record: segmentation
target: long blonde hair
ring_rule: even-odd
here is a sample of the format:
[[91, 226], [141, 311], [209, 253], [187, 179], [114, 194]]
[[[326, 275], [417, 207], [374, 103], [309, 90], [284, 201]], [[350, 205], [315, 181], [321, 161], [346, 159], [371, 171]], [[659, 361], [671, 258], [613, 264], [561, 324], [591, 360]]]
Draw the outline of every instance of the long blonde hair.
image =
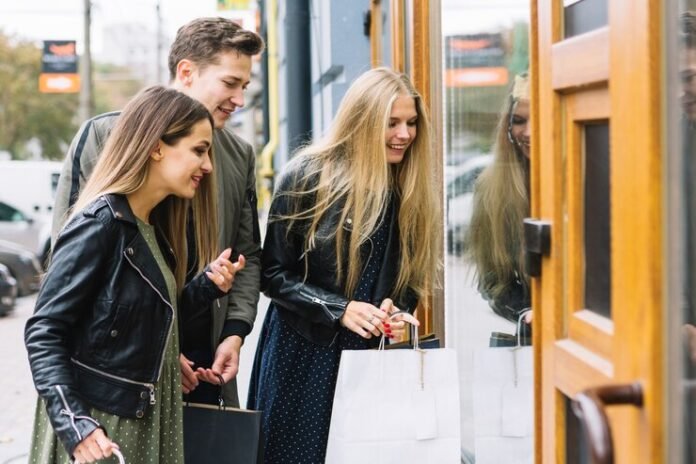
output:
[[[213, 122], [208, 110], [199, 102], [175, 90], [155, 85], [142, 91], [128, 103], [118, 118], [93, 171], [74, 206], [71, 217], [100, 196], [113, 193], [126, 195], [135, 192], [143, 186], [148, 175], [152, 151], [160, 141], [171, 146], [190, 134], [194, 125], [201, 121], [209, 121], [212, 128]], [[193, 211], [198, 271], [217, 256], [217, 214], [214, 175], [205, 175], [202, 180], [193, 201], [171, 195], [156, 206], [150, 217], [151, 222], [160, 229], [172, 248], [177, 259], [174, 271], [178, 289], [183, 289], [188, 265], [186, 230], [189, 210]], [[210, 156], [213, 163], [212, 148]]]
[[479, 290], [488, 298], [497, 299], [513, 281], [520, 281], [526, 289], [528, 283], [524, 263], [523, 219], [528, 216], [529, 208], [529, 170], [527, 158], [517, 150], [511, 139], [510, 128], [512, 114], [518, 100], [511, 95], [506, 101], [496, 131], [493, 164], [484, 170], [476, 181], [474, 193], [474, 206], [466, 242], [468, 254], [475, 264]]
[[[340, 206], [340, 215], [331, 234], [336, 237], [337, 283], [343, 287], [347, 295], [352, 295], [359, 281], [364, 264], [360, 249], [378, 226], [392, 194], [398, 198], [398, 225], [401, 252], [394, 292], [398, 296], [409, 287], [421, 298], [426, 296], [432, 286], [438, 264], [437, 251], [439, 206], [434, 189], [429, 119], [421, 98], [407, 77], [386, 68], [375, 68], [361, 75], [348, 89], [338, 109], [332, 125], [324, 137], [301, 150], [292, 162], [289, 170], [301, 172], [298, 191], [277, 193], [290, 197], [294, 206], [289, 215], [275, 219], [290, 220], [290, 229], [294, 220], [308, 221], [309, 225], [304, 244], [308, 250], [315, 248], [316, 241], [327, 238], [318, 234], [319, 222], [335, 204]], [[417, 111], [416, 136], [400, 164], [390, 165], [387, 161], [385, 136], [393, 103], [400, 96], [409, 96], [414, 99]], [[352, 233], [346, 235], [342, 226], [349, 217], [352, 223]]]

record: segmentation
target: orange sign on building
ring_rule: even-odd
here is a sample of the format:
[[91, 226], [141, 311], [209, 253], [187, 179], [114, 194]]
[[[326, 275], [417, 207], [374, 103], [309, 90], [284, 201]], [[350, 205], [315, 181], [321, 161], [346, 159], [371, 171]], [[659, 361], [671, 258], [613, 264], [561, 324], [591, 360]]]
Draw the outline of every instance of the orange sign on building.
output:
[[78, 72], [78, 59], [76, 51], [76, 42], [73, 40], [49, 40], [44, 41], [42, 61], [42, 72], [39, 79], [39, 90], [43, 93], [77, 93], [80, 89], [80, 78]]
[[80, 78], [79, 74], [74, 74], [42, 73], [39, 78], [39, 90], [43, 93], [78, 93], [80, 90]]
[[469, 87], [492, 86], [502, 86], [507, 85], [509, 77], [508, 69], [504, 67], [478, 67], [474, 68], [463, 68], [447, 69], [445, 79], [447, 87]]

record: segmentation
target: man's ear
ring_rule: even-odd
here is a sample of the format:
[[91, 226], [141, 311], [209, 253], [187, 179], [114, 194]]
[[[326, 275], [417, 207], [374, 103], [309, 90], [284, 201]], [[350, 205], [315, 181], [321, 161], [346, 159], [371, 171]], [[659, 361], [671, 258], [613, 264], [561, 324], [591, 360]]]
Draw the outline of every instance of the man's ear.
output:
[[176, 80], [185, 86], [189, 86], [192, 82], [194, 73], [196, 69], [195, 63], [188, 59], [183, 59], [178, 62], [176, 69]]

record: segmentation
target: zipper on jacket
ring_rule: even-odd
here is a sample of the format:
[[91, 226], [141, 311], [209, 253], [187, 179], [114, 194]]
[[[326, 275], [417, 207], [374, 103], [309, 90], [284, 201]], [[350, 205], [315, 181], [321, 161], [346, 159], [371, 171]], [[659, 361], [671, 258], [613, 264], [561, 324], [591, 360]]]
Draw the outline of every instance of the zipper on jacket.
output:
[[302, 291], [298, 292], [306, 298], [307, 298], [314, 303], [321, 305], [331, 320], [335, 320], [337, 319], [334, 315], [329, 309], [328, 306], [329, 302], [321, 299], [317, 297]]
[[[159, 366], [156, 380], [159, 381], [161, 375], [164, 359], [164, 354], [168, 346], [170, 335], [171, 337], [171, 331], [175, 317], [175, 311], [171, 303], [167, 301], [155, 286], [131, 260], [126, 253], [122, 254], [131, 265], [159, 296], [162, 300], [170, 309], [172, 314], [172, 318], [167, 329], [165, 340], [164, 347], [160, 353]], [[154, 394], [151, 394], [151, 405], [154, 400]]]
[[93, 423], [98, 427], [101, 427], [101, 424], [94, 419], [88, 416], [76, 415], [70, 408], [60, 385], [56, 385], [55, 387], [58, 392], [64, 407], [64, 408], [59, 411], [60, 415], [65, 415], [69, 417], [71, 425], [78, 437], [78, 441], [81, 442], [83, 438], [76, 425], [75, 419], [82, 419], [87, 420]]
[[114, 375], [92, 367], [85, 364], [71, 357], [72, 362], [86, 369], [103, 376], [106, 377], [123, 382], [148, 388], [149, 392], [150, 400], [150, 404], [153, 405], [156, 403], [155, 396], [155, 385], [151, 383], [140, 382], [128, 379], [120, 376]]

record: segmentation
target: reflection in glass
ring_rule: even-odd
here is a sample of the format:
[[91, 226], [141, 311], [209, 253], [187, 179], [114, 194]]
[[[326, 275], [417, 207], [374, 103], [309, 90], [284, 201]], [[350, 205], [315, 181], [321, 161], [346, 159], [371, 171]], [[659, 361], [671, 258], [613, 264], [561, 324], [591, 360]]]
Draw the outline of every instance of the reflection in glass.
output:
[[[442, 0], [442, 13], [444, 123], [444, 165], [447, 238], [445, 312], [447, 344], [458, 351], [460, 380], [462, 463], [484, 462], [485, 451], [481, 449], [480, 436], [488, 431], [475, 419], [474, 384], [482, 375], [474, 370], [475, 352], [488, 349], [492, 332], [514, 335], [516, 327], [509, 318], [500, 317], [481, 296], [475, 279], [476, 269], [466, 241], [471, 222], [477, 178], [493, 163], [495, 148], [501, 138], [499, 132], [501, 109], [508, 114], [510, 99], [509, 95], [515, 76], [525, 71], [528, 66], [529, 1], [525, 0], [508, 0], [504, 2], [463, 2], [459, 0]], [[529, 401], [518, 402], [524, 412], [529, 407], [529, 420], [532, 414], [531, 395]], [[512, 455], [509, 445], [495, 442], [494, 448]], [[503, 138], [507, 141], [507, 125], [510, 117], [505, 117]], [[482, 418], [492, 420], [491, 410]], [[526, 185], [523, 181], [522, 190], [526, 196]], [[518, 110], [529, 110], [522, 104]], [[516, 125], [525, 126], [522, 122], [515, 120]], [[531, 429], [528, 438], [531, 447]]]
[[475, 460], [477, 433], [474, 417], [473, 384], [478, 379], [474, 370], [474, 351], [488, 348], [492, 332], [515, 333], [515, 325], [507, 319], [497, 315], [481, 296], [474, 278], [476, 271], [465, 242], [471, 221], [476, 180], [492, 162], [501, 107], [507, 111], [510, 90], [514, 77], [528, 69], [528, 32], [529, 2], [525, 0], [507, 0], [503, 2], [464, 2], [460, 0], [442, 0], [442, 20], [444, 116], [444, 167], [447, 235], [445, 314], [447, 344], [458, 351], [460, 380], [462, 463], [471, 463]]
[[569, 398], [564, 396], [563, 398], [565, 406], [565, 414], [566, 422], [565, 427], [566, 437], [565, 441], [566, 445], [566, 464], [590, 464], [588, 452], [589, 447], [587, 443], [586, 435], [582, 429], [582, 425], [573, 411], [572, 406], [572, 402]]
[[607, 317], [611, 317], [611, 255], [610, 250], [611, 233], [610, 210], [610, 180], [609, 123], [604, 123], [589, 124], [584, 127], [585, 141], [585, 187], [584, 216], [585, 260], [585, 308]]
[[564, 37], [568, 38], [608, 25], [608, 9], [607, 0], [564, 0]]
[[468, 250], [476, 267], [478, 289], [496, 314], [516, 324], [522, 312], [530, 308], [529, 282], [524, 269], [524, 248], [523, 219], [529, 215], [529, 160], [530, 138], [528, 76], [524, 74], [516, 76], [512, 90], [505, 103], [498, 126], [492, 164], [481, 175], [476, 183], [472, 218], [468, 233]]
[[682, 13], [680, 17], [680, 39], [677, 54], [681, 87], [679, 94], [680, 121], [682, 152], [681, 164], [683, 168], [682, 187], [683, 200], [685, 207], [685, 217], [681, 218], [684, 225], [683, 238], [683, 247], [686, 251], [683, 261], [684, 270], [682, 283], [685, 303], [684, 307], [682, 332], [684, 336], [683, 347], [683, 374], [685, 378], [683, 382], [683, 414], [684, 431], [683, 438], [685, 458], [684, 462], [696, 462], [696, 442], [693, 438], [696, 431], [696, 270], [696, 103], [696, 5], [691, 2], [682, 2]]

